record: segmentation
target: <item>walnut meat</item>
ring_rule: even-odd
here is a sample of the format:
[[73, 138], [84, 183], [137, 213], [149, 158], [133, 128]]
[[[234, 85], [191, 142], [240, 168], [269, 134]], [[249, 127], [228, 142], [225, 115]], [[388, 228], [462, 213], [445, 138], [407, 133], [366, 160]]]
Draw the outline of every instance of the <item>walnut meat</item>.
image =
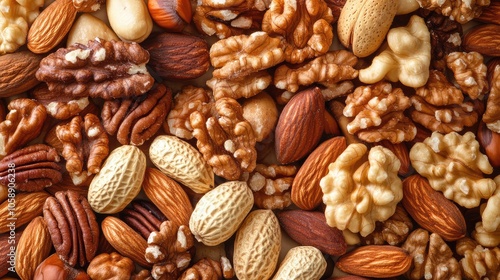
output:
[[123, 145], [132, 145], [139, 146], [152, 137], [162, 126], [170, 109], [172, 101], [172, 91], [163, 84], [158, 84], [146, 94], [137, 97], [122, 99], [109, 100], [105, 101], [101, 113], [101, 117], [103, 121], [103, 126], [108, 134], [117, 136], [118, 142]]
[[214, 108], [212, 116], [206, 117], [201, 113], [196, 111], [190, 114], [190, 122], [193, 129], [193, 135], [197, 140], [197, 147], [207, 162], [213, 169], [215, 174], [229, 180], [236, 180], [241, 176], [242, 172], [251, 172], [255, 168], [257, 153], [255, 148], [256, 140], [253, 129], [249, 122], [244, 119], [241, 105], [236, 100], [229, 98], [221, 98], [215, 102]]
[[494, 182], [496, 183], [497, 187], [495, 191], [486, 203], [482, 204], [480, 209], [483, 226], [485, 231], [492, 232], [500, 230], [500, 208], [497, 206], [500, 205], [500, 175], [494, 178]]
[[266, 70], [262, 70], [257, 72], [249, 74], [250, 75], [239, 77], [234, 79], [216, 78], [215, 77], [210, 79], [206, 82], [207, 86], [211, 88], [213, 92], [214, 97], [216, 100], [225, 97], [236, 99], [245, 98], [250, 98], [260, 93], [270, 85], [272, 80], [272, 76]]
[[431, 70], [426, 85], [421, 87], [417, 88], [415, 92], [418, 96], [422, 97], [426, 102], [433, 105], [440, 106], [454, 104], [460, 104], [464, 101], [464, 97], [461, 91], [448, 81], [446, 77], [443, 72], [436, 70]]
[[435, 233], [429, 234], [426, 230], [419, 228], [412, 232], [402, 246], [402, 248], [408, 251], [413, 258], [413, 266], [406, 274], [407, 278], [416, 280], [424, 278], [427, 279], [451, 279], [458, 280], [462, 279], [460, 267], [458, 261], [453, 257], [453, 253], [449, 247], [439, 235]]
[[189, 268], [180, 276], [178, 280], [189, 280], [220, 279], [230, 279], [234, 277], [234, 270], [231, 265], [229, 260], [225, 257], [221, 257], [220, 262], [213, 260], [209, 258], [204, 258], [195, 263], [194, 265]]
[[484, 112], [482, 120], [490, 130], [500, 134], [500, 65], [497, 65], [494, 69], [492, 74], [491, 85], [490, 84], [491, 89], [489, 93], [486, 105], [486, 111]]
[[396, 246], [404, 242], [412, 230], [413, 226], [411, 219], [405, 209], [399, 204], [398, 204], [395, 212], [390, 218], [385, 221], [381, 222], [377, 222], [375, 230], [367, 236], [362, 238], [362, 243], [369, 245], [380, 245], [387, 244], [391, 245]]
[[262, 30], [273, 36], [282, 36], [286, 42], [285, 47], [286, 61], [294, 64], [303, 62], [304, 60], [324, 54], [328, 51], [333, 40], [333, 32], [331, 24], [333, 20], [332, 11], [323, 0], [299, 0], [295, 1], [273, 0], [268, 10], [265, 14], [262, 23]]
[[464, 24], [479, 16], [481, 13], [483, 8], [485, 8], [490, 4], [490, 0], [476, 0], [472, 1], [468, 0], [416, 0], [422, 8], [433, 11], [448, 17], [452, 20], [459, 22], [460, 24]]
[[481, 245], [485, 247], [496, 247], [500, 245], [500, 227], [498, 228], [494, 231], [487, 231], [485, 230], [482, 222], [478, 222], [477, 224], [476, 222], [475, 228], [471, 235], [471, 237]]
[[453, 71], [455, 79], [462, 91], [468, 94], [473, 99], [482, 98], [489, 90], [489, 86], [487, 78], [487, 68], [483, 61], [483, 56], [476, 52], [452, 52], [446, 56], [447, 67]]
[[110, 254], [106, 253], [100, 254], [93, 258], [89, 265], [87, 269], [87, 274], [93, 279], [108, 279], [112, 280], [129, 279], [134, 271], [135, 266], [132, 260], [119, 254], [115, 252], [111, 252]]
[[42, 83], [36, 87], [31, 94], [31, 96], [45, 107], [47, 113], [51, 116], [56, 119], [63, 120], [68, 119], [75, 116], [79, 114], [88, 106], [90, 102], [88, 97], [77, 98], [73, 98], [72, 96], [62, 94], [61, 92], [50, 91], [46, 84]]
[[470, 279], [500, 279], [500, 248], [496, 247], [492, 248], [485, 248], [474, 241], [467, 237], [465, 237], [457, 241], [456, 248], [457, 253], [463, 257], [460, 261], [464, 274], [464, 276]]
[[[381, 146], [375, 146], [369, 150], [366, 146], [358, 143], [349, 145], [339, 157], [329, 167], [329, 172], [319, 181], [323, 192], [323, 201], [326, 205], [325, 214], [327, 222], [330, 226], [360, 234], [366, 236], [375, 230], [375, 222], [384, 221], [391, 217], [395, 212], [397, 204], [401, 201], [403, 193], [401, 180], [397, 174], [400, 167], [400, 161], [390, 150]], [[365, 159], [368, 151], [368, 160]]]
[[292, 92], [296, 92], [299, 88], [299, 86], [307, 86], [316, 83], [320, 83], [335, 84], [347, 80], [351, 80], [356, 78], [359, 72], [354, 67], [358, 61], [357, 57], [351, 52], [344, 50], [338, 50], [329, 52], [314, 59], [297, 68], [285, 64], [278, 67], [274, 74], [274, 83], [277, 88], [286, 90]]
[[410, 151], [410, 158], [412, 165], [419, 174], [427, 178], [432, 188], [443, 193], [445, 197], [467, 208], [471, 208], [479, 206], [481, 199], [491, 197], [497, 186], [493, 180], [488, 178], [484, 178], [484, 174], [491, 174], [493, 169], [488, 160], [487, 156], [481, 153], [479, 144], [472, 132], [467, 132], [463, 135], [453, 132], [444, 135], [434, 131], [431, 136], [427, 138], [422, 142], [415, 143]]
[[141, 95], [148, 91], [154, 84], [153, 78], [146, 69], [146, 64], [149, 60], [149, 53], [138, 44], [119, 41], [106, 41], [102, 39], [95, 39], [87, 45], [77, 43], [66, 48], [61, 48], [41, 60], [40, 67], [36, 74], [37, 79], [47, 83], [49, 90], [59, 92], [76, 97], [82, 97], [87, 96], [108, 99]]
[[43, 105], [34, 100], [25, 98], [20, 98], [11, 101], [8, 105], [9, 112], [4, 121], [0, 123], [0, 157], [10, 154], [30, 141], [38, 137], [41, 131], [47, 115], [46, 110]]
[[345, 101], [346, 105], [343, 111], [344, 116], [353, 118], [347, 126], [347, 131], [351, 134], [356, 134], [362, 140], [369, 142], [378, 142], [385, 139], [393, 143], [398, 143], [412, 140], [416, 134], [416, 127], [402, 112], [410, 106], [410, 100], [404, 94], [401, 88], [393, 88], [391, 84], [386, 82], [380, 82], [375, 84], [366, 86], [360, 86], [355, 89], [353, 93], [348, 95]]

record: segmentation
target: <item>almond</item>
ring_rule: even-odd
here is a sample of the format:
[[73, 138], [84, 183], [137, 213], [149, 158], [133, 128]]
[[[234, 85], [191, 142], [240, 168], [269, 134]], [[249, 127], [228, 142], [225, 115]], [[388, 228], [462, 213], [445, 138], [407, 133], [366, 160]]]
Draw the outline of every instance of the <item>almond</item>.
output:
[[175, 181], [157, 169], [153, 168], [147, 168], [142, 186], [142, 188], [148, 197], [168, 219], [174, 223], [178, 227], [181, 225], [188, 225], [190, 217], [193, 211], [193, 208], [187, 194], [181, 186]]
[[56, 0], [50, 4], [47, 8], [45, 8], [35, 20], [29, 30], [27, 38], [27, 45], [28, 49], [35, 53], [47, 53], [59, 44], [64, 38], [71, 28], [77, 14], [77, 10], [73, 4], [73, 0]]
[[490, 3], [488, 7], [484, 9], [482, 9], [480, 16], [474, 19], [481, 22], [498, 24], [500, 25], [500, 1], [490, 1]]
[[453, 241], [465, 236], [466, 232], [466, 225], [464, 217], [456, 205], [445, 197], [442, 193], [437, 191], [432, 188], [426, 178], [417, 174], [406, 178], [403, 182], [403, 196], [402, 203], [404, 207], [414, 220], [423, 228], [440, 235], [444, 240]]
[[6, 233], [0, 234], [0, 252], [3, 252], [0, 255], [0, 277], [4, 276], [11, 271], [15, 271], [15, 257], [16, 243], [17, 245], [21, 236], [22, 236], [23, 230], [17, 228], [16, 231], [11, 233]]
[[9, 198], [0, 205], [0, 217], [4, 217], [0, 221], [0, 233], [8, 232], [11, 230], [9, 224], [15, 221], [15, 227], [18, 228], [29, 222], [36, 217], [41, 215], [45, 201], [50, 195], [44, 191], [32, 192], [25, 193], [25, 192], [16, 194], [15, 198]]
[[339, 258], [336, 264], [337, 268], [344, 272], [351, 274], [367, 277], [382, 278], [394, 277], [403, 274], [411, 268], [413, 258], [407, 251], [395, 246], [389, 245], [369, 245], [365, 246], [359, 247]]
[[477, 52], [483, 55], [492, 56], [500, 56], [500, 25], [494, 24], [481, 24], [471, 29], [467, 32], [463, 38], [462, 45], [464, 50], [468, 52]]
[[317, 207], [322, 201], [323, 194], [319, 182], [328, 172], [328, 168], [329, 164], [335, 161], [338, 156], [346, 149], [347, 145], [344, 137], [338, 136], [325, 141], [320, 145], [309, 155], [300, 168], [295, 177], [292, 184], [291, 195], [291, 200], [295, 205], [304, 210], [311, 210]]
[[21, 51], [15, 53], [0, 55], [0, 67], [2, 74], [0, 77], [0, 97], [9, 97], [26, 91], [36, 86], [39, 82], [35, 76], [36, 71], [38, 70], [39, 64], [43, 56], [34, 54], [29, 51]]
[[45, 259], [49, 256], [52, 249], [52, 243], [49, 231], [45, 219], [39, 215], [27, 225], [22, 236], [21, 236], [17, 245], [16, 258], [16, 263], [15, 268], [18, 275], [22, 280], [33, 279], [37, 266]]
[[290, 210], [278, 213], [277, 216], [281, 226], [286, 233], [295, 241], [301, 245], [308, 246], [313, 246], [327, 254], [337, 256], [344, 254], [347, 248], [347, 245], [342, 232], [338, 229], [330, 226], [326, 223], [326, 219], [324, 213], [311, 211], [297, 210]]
[[318, 143], [322, 135], [324, 129], [325, 115], [325, 102], [320, 89], [316, 87], [302, 91], [293, 96], [285, 106], [279, 117], [275, 133], [275, 148], [278, 161], [283, 164], [294, 162], [302, 158], [310, 152]]

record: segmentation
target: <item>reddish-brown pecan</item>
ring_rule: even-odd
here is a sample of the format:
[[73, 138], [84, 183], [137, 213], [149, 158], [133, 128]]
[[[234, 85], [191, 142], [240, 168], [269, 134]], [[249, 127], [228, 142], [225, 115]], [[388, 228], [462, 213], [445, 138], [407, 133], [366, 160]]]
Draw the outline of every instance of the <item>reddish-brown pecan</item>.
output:
[[138, 44], [119, 41], [106, 41], [102, 39], [95, 39], [87, 45], [76, 43], [67, 48], [61, 48], [44, 58], [40, 63], [36, 76], [40, 81], [46, 82], [49, 90], [63, 93], [75, 97], [82, 97], [87, 96], [108, 99], [141, 95], [148, 91], [154, 85], [154, 79], [148, 72], [145, 65], [149, 60], [149, 53]]
[[2, 159], [0, 162], [0, 184], [7, 186], [11, 182], [15, 182], [15, 188], [20, 191], [40, 191], [61, 181], [62, 180], [61, 167], [58, 163], [60, 158], [55, 149], [44, 144], [36, 144], [16, 151]]
[[97, 250], [99, 235], [99, 227], [94, 213], [86, 198], [73, 191], [56, 192], [55, 197], [49, 197], [45, 202], [43, 209], [43, 214], [47, 224], [56, 251], [60, 258], [71, 266], [79, 265], [84, 266], [92, 260]]
[[101, 114], [103, 125], [107, 133], [111, 135], [116, 135], [119, 142], [123, 145], [129, 144], [139, 146], [153, 136], [161, 127], [170, 109], [172, 102], [172, 91], [163, 84], [158, 84], [146, 94], [137, 97], [124, 99], [118, 99], [105, 101]]
[[168, 220], [157, 207], [152, 203], [148, 201], [144, 200], [137, 200], [132, 202], [130, 208], [125, 208], [120, 214], [121, 219], [128, 225], [146, 239], [148, 238], [152, 231], [160, 231], [160, 226], [162, 222]]

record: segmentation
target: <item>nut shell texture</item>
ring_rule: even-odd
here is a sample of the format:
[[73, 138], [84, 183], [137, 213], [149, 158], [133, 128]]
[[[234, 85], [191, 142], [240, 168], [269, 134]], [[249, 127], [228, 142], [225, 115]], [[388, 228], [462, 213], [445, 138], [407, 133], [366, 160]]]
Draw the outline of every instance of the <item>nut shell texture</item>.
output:
[[196, 205], [194, 210], [190, 218], [189, 225], [191, 231], [197, 240], [208, 246], [215, 246], [229, 239], [237, 230], [245, 218], [252, 208], [254, 201], [252, 192], [246, 182], [238, 181], [229, 181], [218, 186], [214, 189], [206, 193], [199, 201]]
[[155, 138], [150, 147], [149, 154], [151, 160], [155, 166], [168, 176], [189, 188], [197, 193], [205, 193], [213, 188], [214, 184], [214, 174], [211, 167], [206, 163], [201, 154], [192, 146], [188, 143], [174, 136], [162, 135]]
[[146, 168], [146, 156], [140, 149], [132, 145], [124, 145], [112, 151], [106, 160], [101, 170], [93, 179], [89, 187], [88, 194], [88, 200], [93, 210], [99, 213], [109, 214], [116, 213], [124, 209], [137, 195], [140, 191]]
[[292, 279], [315, 280], [319, 280], [326, 270], [327, 263], [320, 250], [312, 246], [299, 246], [293, 248], [288, 251], [277, 272], [273, 278], [273, 280], [287, 280]]
[[281, 232], [277, 217], [271, 210], [254, 210], [246, 218], [238, 230], [236, 234], [234, 249], [233, 264], [234, 270], [238, 279], [242, 280], [269, 279], [273, 273], [277, 265], [279, 254], [281, 247]]

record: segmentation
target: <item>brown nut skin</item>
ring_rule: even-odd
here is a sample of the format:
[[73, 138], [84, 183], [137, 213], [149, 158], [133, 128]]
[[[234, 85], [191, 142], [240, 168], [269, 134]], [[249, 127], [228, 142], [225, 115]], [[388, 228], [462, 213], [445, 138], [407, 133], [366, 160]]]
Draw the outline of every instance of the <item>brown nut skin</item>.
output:
[[112, 280], [129, 279], [134, 271], [135, 267], [134, 262], [130, 258], [124, 257], [119, 254], [115, 252], [109, 253], [103, 253], [95, 257], [90, 263], [87, 269], [87, 274], [93, 279], [105, 279]]
[[36, 270], [34, 275], [33, 280], [92, 280], [84, 271], [76, 269], [70, 266], [65, 263], [59, 258], [57, 254], [52, 254], [39, 265]]
[[190, 23], [193, 15], [191, 4], [190, 0], [148, 0], [148, 9], [153, 20], [157, 24], [161, 27], [167, 30], [177, 32], [182, 30], [186, 25]]
[[500, 139], [500, 133], [494, 132], [487, 128], [487, 126], [481, 121], [478, 128], [476, 135], [478, 141], [484, 149], [485, 153], [488, 157], [489, 161], [492, 166], [496, 168], [500, 167], [500, 145], [499, 147]]

